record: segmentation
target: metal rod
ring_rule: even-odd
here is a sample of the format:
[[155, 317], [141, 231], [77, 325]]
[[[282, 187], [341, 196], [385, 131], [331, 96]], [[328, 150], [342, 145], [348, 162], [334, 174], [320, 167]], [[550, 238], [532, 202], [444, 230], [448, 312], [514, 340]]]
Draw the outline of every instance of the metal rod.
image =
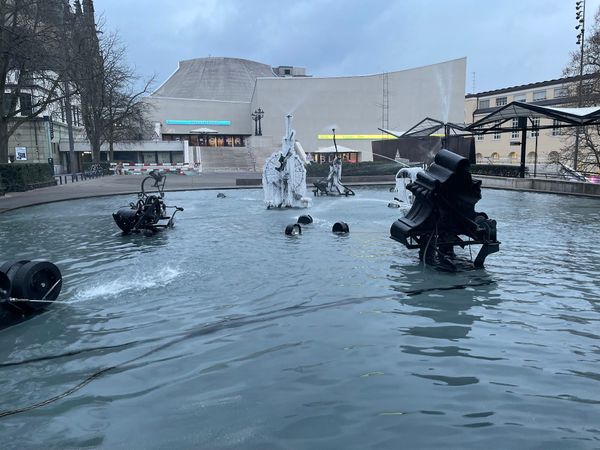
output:
[[[578, 99], [578, 107], [582, 106], [583, 73], [584, 44], [585, 17], [585, 0], [581, 0], [583, 1], [583, 6], [581, 20], [580, 54], [579, 92]], [[578, 166], [579, 137], [580, 132], [580, 128], [578, 125], [576, 128], [574, 157], [573, 160], [574, 162], [573, 167], [577, 172]]]

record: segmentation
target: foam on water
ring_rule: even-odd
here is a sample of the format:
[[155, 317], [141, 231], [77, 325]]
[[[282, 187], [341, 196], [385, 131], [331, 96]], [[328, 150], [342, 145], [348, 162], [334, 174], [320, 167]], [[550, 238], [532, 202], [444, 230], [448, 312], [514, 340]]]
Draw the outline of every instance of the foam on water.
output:
[[145, 272], [139, 272], [133, 275], [129, 274], [121, 276], [117, 278], [108, 280], [95, 281], [91, 286], [82, 288], [74, 293], [72, 302], [88, 301], [93, 299], [102, 298], [109, 298], [118, 296], [124, 293], [136, 291], [142, 292], [147, 289], [166, 286], [174, 281], [184, 273], [181, 270], [167, 266], [159, 271]]

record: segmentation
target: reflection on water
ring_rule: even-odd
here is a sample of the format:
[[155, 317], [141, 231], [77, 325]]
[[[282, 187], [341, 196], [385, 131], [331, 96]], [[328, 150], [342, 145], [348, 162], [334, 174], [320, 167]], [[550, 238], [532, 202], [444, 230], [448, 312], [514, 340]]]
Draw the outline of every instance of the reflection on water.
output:
[[[4, 448], [302, 448], [480, 448], [484, 446], [511, 448], [596, 448], [600, 439], [598, 382], [600, 303], [597, 299], [600, 252], [594, 245], [599, 216], [598, 200], [485, 190], [480, 207], [497, 219], [501, 251], [486, 259], [487, 269], [454, 274], [439, 272], [420, 264], [416, 253], [389, 239], [389, 229], [398, 212], [386, 207], [391, 194], [385, 189], [363, 189], [353, 198], [316, 198], [310, 213], [315, 223], [303, 227], [302, 236], [288, 237], [282, 231], [304, 211], [265, 211], [260, 191], [231, 191], [225, 199], [216, 199], [216, 191], [169, 193], [169, 201], [186, 207], [173, 230], [150, 238], [120, 235], [110, 216], [127, 198], [104, 198], [35, 207], [0, 215], [0, 243], [5, 259], [47, 259], [55, 262], [64, 274], [62, 301], [45, 314], [0, 333], [0, 414], [23, 411], [0, 418]], [[341, 220], [351, 225], [348, 236], [332, 235], [330, 226]]]

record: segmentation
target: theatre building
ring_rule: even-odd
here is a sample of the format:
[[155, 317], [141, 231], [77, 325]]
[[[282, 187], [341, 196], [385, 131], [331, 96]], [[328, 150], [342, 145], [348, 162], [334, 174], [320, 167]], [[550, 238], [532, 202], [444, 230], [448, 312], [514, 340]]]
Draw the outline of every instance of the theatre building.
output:
[[393, 138], [379, 129], [406, 130], [427, 116], [460, 123], [463, 119], [466, 62], [464, 58], [412, 69], [360, 76], [316, 77], [307, 75], [305, 69], [292, 66], [274, 67], [258, 62], [235, 58], [210, 57], [181, 61], [176, 71], [147, 99], [154, 128], [154, 140], [157, 144], [173, 146], [171, 150], [162, 149], [141, 154], [144, 160], [197, 163], [207, 170], [224, 170], [229, 168], [261, 170], [265, 159], [281, 145], [281, 139], [285, 132], [285, 116], [291, 114], [297, 139], [313, 161], [327, 161], [332, 152], [334, 130], [345, 161], [352, 162], [373, 160], [372, 141]]

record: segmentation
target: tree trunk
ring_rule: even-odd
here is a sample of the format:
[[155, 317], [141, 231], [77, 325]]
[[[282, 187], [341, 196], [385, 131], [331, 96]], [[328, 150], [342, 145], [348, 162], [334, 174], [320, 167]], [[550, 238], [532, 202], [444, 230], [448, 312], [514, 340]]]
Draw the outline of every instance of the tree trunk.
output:
[[69, 165], [68, 170], [71, 174], [77, 171], [75, 154], [74, 149], [74, 143], [73, 130], [72, 117], [71, 98], [69, 82], [64, 83], [65, 98], [64, 102], [65, 106], [65, 112], [67, 125], [69, 145]]
[[9, 138], [8, 129], [8, 123], [0, 117], [0, 164], [8, 163], [9, 160], [8, 155], [8, 142]]
[[100, 156], [101, 144], [99, 136], [93, 135], [89, 137], [92, 154], [92, 162], [95, 163], [99, 163], [100, 161]]

